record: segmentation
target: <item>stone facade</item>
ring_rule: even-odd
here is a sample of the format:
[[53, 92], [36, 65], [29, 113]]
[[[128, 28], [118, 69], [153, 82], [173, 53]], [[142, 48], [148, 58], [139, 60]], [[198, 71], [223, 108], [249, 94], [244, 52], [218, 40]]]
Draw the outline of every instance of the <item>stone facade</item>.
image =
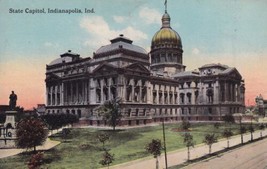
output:
[[265, 100], [261, 94], [255, 98], [256, 108], [256, 109], [258, 112], [260, 116], [264, 116], [265, 117], [267, 113], [267, 100]]
[[230, 113], [239, 113], [244, 111], [244, 95], [245, 91], [244, 82], [239, 72], [234, 68], [220, 64], [208, 64], [201, 67], [196, 71], [185, 71], [186, 66], [183, 65], [183, 53], [181, 39], [179, 35], [170, 26], [170, 17], [166, 11], [162, 18], [162, 28], [152, 37], [151, 50], [149, 54], [142, 48], [133, 44], [133, 41], [121, 35], [119, 37], [112, 39], [110, 44], [103, 46], [93, 53], [92, 57], [81, 58], [79, 54], [68, 51], [46, 66], [46, 113], [73, 113], [80, 117], [80, 122], [85, 124], [94, 125], [105, 125], [106, 123], [103, 118], [98, 116], [94, 109], [106, 101], [117, 97], [121, 98], [122, 102], [120, 108], [123, 114], [121, 125], [137, 125], [158, 122], [163, 120], [170, 121], [178, 121], [183, 119], [199, 121], [221, 120], [221, 116]]

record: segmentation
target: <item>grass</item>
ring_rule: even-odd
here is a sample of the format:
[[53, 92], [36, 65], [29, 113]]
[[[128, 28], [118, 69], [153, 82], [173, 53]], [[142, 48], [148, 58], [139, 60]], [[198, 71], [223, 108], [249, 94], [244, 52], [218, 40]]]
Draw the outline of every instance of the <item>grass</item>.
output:
[[[114, 154], [115, 160], [112, 164], [117, 164], [146, 157], [153, 157], [145, 151], [145, 145], [153, 139], [161, 139], [163, 142], [162, 135], [162, 127], [160, 124], [159, 126], [147, 127], [123, 130], [119, 130], [114, 132], [110, 130], [104, 130], [88, 128], [86, 129], [71, 129], [71, 134], [65, 143], [58, 133], [51, 138], [63, 142], [54, 148], [45, 152], [44, 153], [45, 160], [42, 166], [43, 168], [62, 169], [73, 169], [71, 168], [80, 169], [90, 169], [99, 168], [103, 167], [99, 163], [102, 157], [103, 152], [101, 143], [97, 140], [97, 136], [101, 133], [107, 133], [110, 135], [110, 139], [105, 144], [106, 148], [110, 149], [111, 154]], [[190, 132], [193, 136], [195, 143], [198, 144], [202, 143], [205, 134], [210, 133], [215, 133], [220, 139], [222, 131], [227, 127], [223, 125], [218, 129], [216, 129], [213, 124], [208, 124], [196, 123], [192, 125]], [[176, 132], [171, 129], [179, 128], [179, 124], [166, 124], [165, 127], [167, 151], [171, 151], [183, 148], [185, 147], [183, 143], [182, 132]], [[11, 169], [22, 169], [27, 168], [27, 162], [30, 157], [30, 153], [25, 153], [2, 159], [0, 159], [0, 168]], [[239, 125], [231, 125], [232, 131], [236, 134], [238, 134]]]

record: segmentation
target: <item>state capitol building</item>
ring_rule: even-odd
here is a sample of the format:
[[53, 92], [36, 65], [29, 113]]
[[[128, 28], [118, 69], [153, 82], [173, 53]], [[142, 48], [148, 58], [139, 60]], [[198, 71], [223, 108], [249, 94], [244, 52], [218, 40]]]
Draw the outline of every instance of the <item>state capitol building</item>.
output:
[[80, 122], [86, 125], [105, 125], [106, 123], [103, 117], [97, 115], [95, 108], [108, 100], [119, 98], [121, 99], [120, 111], [124, 114], [120, 125], [139, 125], [162, 121], [179, 121], [183, 120], [200, 121], [214, 121], [221, 120], [222, 115], [243, 112], [245, 107], [245, 101], [244, 96], [245, 90], [244, 81], [236, 68], [221, 64], [206, 64], [193, 71], [186, 71], [186, 67], [183, 62], [183, 55], [182, 42], [178, 33], [172, 29], [170, 23], [171, 19], [166, 10], [162, 17], [162, 27], [154, 35], [151, 42], [151, 50], [148, 54], [142, 47], [133, 44], [133, 41], [122, 35], [110, 40], [110, 44], [101, 47], [93, 53], [92, 57], [81, 58], [79, 54], [74, 53], [70, 50], [51, 62], [46, 67], [46, 113], [70, 113], [75, 114], [80, 117]]

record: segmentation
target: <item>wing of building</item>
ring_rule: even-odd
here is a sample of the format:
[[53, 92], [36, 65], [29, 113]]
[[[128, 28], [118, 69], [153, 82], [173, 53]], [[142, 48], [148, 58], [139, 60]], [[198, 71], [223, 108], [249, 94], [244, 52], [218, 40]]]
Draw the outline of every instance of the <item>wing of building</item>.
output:
[[162, 18], [162, 26], [152, 39], [150, 54], [141, 47], [133, 44], [133, 41], [121, 35], [111, 40], [109, 44], [101, 47], [94, 53], [92, 57], [81, 58], [79, 54], [74, 53], [70, 50], [59, 57], [46, 66], [46, 113], [73, 113], [80, 117], [80, 122], [85, 124], [94, 125], [101, 125], [106, 123], [103, 117], [97, 115], [94, 110], [98, 106], [109, 100], [119, 97], [122, 101], [120, 106], [120, 110], [124, 114], [120, 125], [136, 125], [157, 122], [164, 120], [169, 121], [189, 120], [200, 121], [213, 121], [220, 120], [223, 115], [230, 113], [238, 113], [244, 111], [244, 97], [245, 89], [242, 77], [236, 68], [221, 64], [206, 64], [194, 71], [186, 71], [186, 67], [183, 63], [183, 55], [182, 42], [178, 33], [172, 29], [169, 15], [166, 10]]

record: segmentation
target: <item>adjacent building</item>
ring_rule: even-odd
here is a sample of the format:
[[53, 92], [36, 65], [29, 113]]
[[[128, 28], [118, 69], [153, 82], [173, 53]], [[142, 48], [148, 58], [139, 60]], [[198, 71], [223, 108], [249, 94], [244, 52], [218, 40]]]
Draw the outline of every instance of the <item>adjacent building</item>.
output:
[[255, 98], [256, 108], [257, 112], [258, 110], [259, 115], [260, 115], [265, 117], [267, 113], [267, 100], [265, 100], [261, 94]]
[[46, 66], [46, 113], [73, 113], [80, 117], [81, 123], [92, 125], [99, 125], [106, 124], [105, 120], [95, 112], [95, 108], [108, 100], [119, 97], [122, 101], [120, 106], [120, 110], [123, 114], [121, 125], [136, 125], [157, 122], [164, 120], [169, 121], [189, 120], [200, 121], [212, 121], [220, 120], [223, 115], [230, 113], [236, 113], [243, 112], [245, 105], [244, 96], [245, 90], [244, 81], [236, 68], [221, 64], [207, 64], [193, 71], [186, 71], [186, 67], [183, 62], [183, 51], [181, 38], [177, 32], [171, 28], [169, 15], [166, 10], [162, 18], [162, 26], [158, 32], [156, 32], [151, 42], [151, 50], [149, 53], [141, 47], [134, 44], [133, 41], [122, 35], [111, 40], [109, 44], [101, 47], [90, 57], [83, 58], [78, 54], [74, 53], [70, 50], [53, 61]]

